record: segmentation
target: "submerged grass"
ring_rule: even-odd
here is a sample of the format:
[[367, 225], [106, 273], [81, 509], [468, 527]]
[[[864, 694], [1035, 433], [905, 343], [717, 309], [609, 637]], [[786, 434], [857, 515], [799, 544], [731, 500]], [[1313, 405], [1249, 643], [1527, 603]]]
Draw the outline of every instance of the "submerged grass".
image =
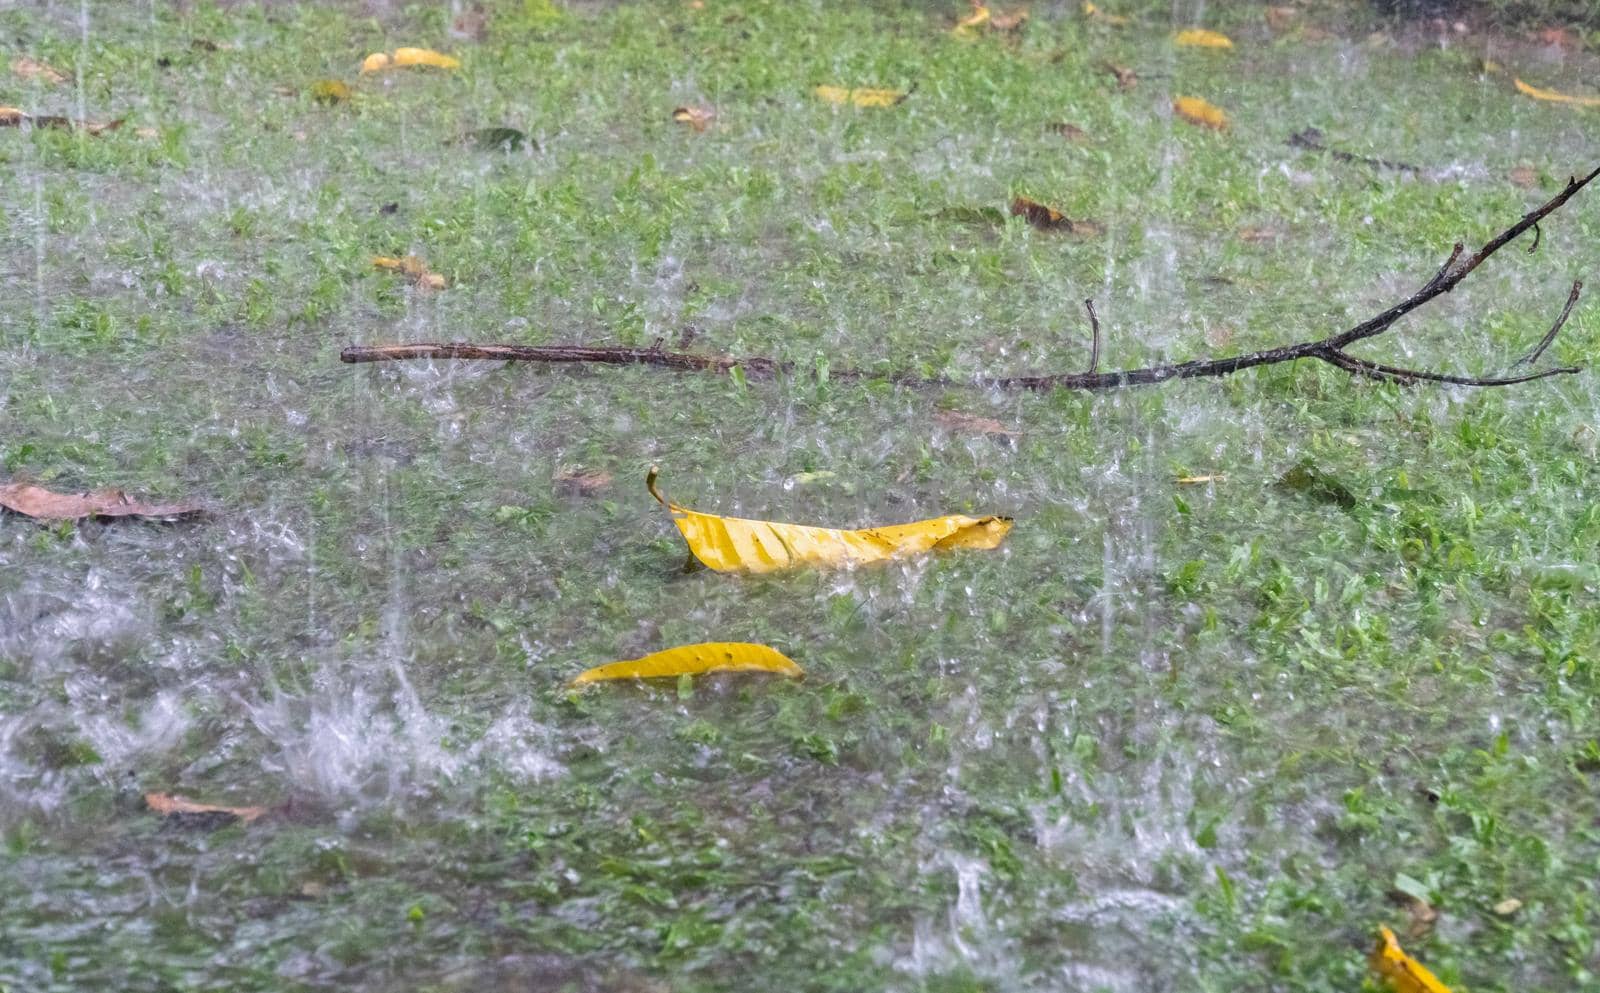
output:
[[[1519, 55], [1498, 40], [1377, 36], [1350, 10], [1331, 37], [1274, 36], [1249, 4], [1217, 12], [1234, 54], [1174, 52], [1170, 8], [1150, 6], [1124, 30], [1041, 9], [1018, 37], [949, 38], [956, 10], [751, 3], [567, 6], [491, 3], [481, 41], [452, 40], [446, 7], [202, 6], [186, 17], [139, 5], [28, 5], [7, 14], [19, 49], [74, 73], [75, 86], [0, 82], [0, 103], [129, 123], [112, 135], [0, 131], [0, 465], [52, 485], [206, 497], [227, 510], [205, 525], [53, 528], [0, 520], [0, 883], [0, 979], [5, 988], [534, 989], [1354, 990], [1392, 888], [1424, 894], [1443, 914], [1433, 934], [1406, 944], [1447, 981], [1479, 990], [1565, 990], [1594, 984], [1600, 766], [1595, 374], [1484, 393], [1374, 386], [1310, 364], [1123, 394], [1015, 396], [828, 380], [828, 364], [952, 374], [1081, 368], [1089, 350], [1077, 301], [1094, 295], [1106, 324], [1105, 368], [1320, 337], [1410, 293], [1458, 240], [1480, 241], [1600, 156], [1591, 116], [1518, 98], [1478, 60]], [[1017, 516], [1005, 549], [854, 572], [740, 579], [682, 571], [683, 545], [641, 485], [650, 462], [668, 467], [676, 500], [722, 514], [855, 526], [958, 512]], [[1501, 369], [1543, 333], [1572, 280], [1594, 270], [1598, 214], [1583, 197], [1548, 224], [1535, 257], [1510, 252], [1364, 354], [1456, 373]], [[622, 370], [338, 365], [342, 344], [414, 339], [647, 345], [661, 336], [684, 347], [785, 357], [816, 373], [771, 383]], [[806, 667], [799, 685], [738, 678], [568, 696], [562, 685], [585, 666], [701, 640], [766, 641]], [[288, 808], [256, 825], [185, 834], [140, 810], [141, 789]], [[1106, 226], [1080, 241], [986, 216], [1021, 194]], [[362, 55], [412, 43], [452, 52], [463, 69], [354, 78]], [[1424, 179], [1341, 164], [1284, 144], [1312, 124], [1337, 148], [1423, 165]], [[837, 109], [810, 95], [816, 83], [916, 88], [894, 109]], [[1579, 365], [1594, 353], [1600, 321], [1581, 304], [1551, 358]], [[1234, 127], [1219, 135], [1171, 119], [1179, 92], [1224, 106]], [[370, 261], [419, 254], [451, 287], [429, 295]], [[998, 419], [1019, 438], [971, 437], [934, 421], [949, 410]], [[533, 139], [517, 151], [483, 151], [460, 136], [506, 125]], [[571, 466], [609, 471], [617, 482], [588, 496], [559, 481]], [[1541, 84], [1580, 87], [1578, 61], [1529, 65]], [[670, 120], [687, 103], [717, 108], [704, 135]], [[353, 100], [325, 105], [311, 91], [321, 78], [350, 80]], [[1102, 60], [1136, 67], [1144, 81], [1120, 92]], [[1515, 166], [1533, 166], [1542, 190], [1507, 181]], [[1063, 120], [1088, 132], [1079, 144], [1047, 130]]]

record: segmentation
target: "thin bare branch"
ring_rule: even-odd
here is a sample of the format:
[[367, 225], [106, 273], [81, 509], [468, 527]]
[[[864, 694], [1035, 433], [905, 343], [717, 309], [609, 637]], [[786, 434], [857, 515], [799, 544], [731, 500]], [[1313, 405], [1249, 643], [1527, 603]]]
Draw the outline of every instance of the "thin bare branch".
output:
[[[1353, 356], [1345, 350], [1353, 343], [1383, 334], [1404, 316], [1453, 289], [1478, 266], [1531, 228], [1537, 233], [1539, 223], [1600, 176], [1600, 167], [1581, 178], [1573, 178], [1560, 192], [1485, 243], [1463, 262], [1464, 245], [1457, 242], [1443, 266], [1416, 293], [1346, 330], [1323, 338], [1224, 358], [1200, 360], [1110, 372], [1098, 371], [1101, 331], [1092, 301], [1085, 301], [1093, 335], [1088, 372], [991, 377], [960, 381], [945, 377], [844, 368], [830, 369], [830, 376], [840, 379], [883, 379], [908, 386], [974, 385], [1007, 389], [1049, 389], [1106, 390], [1183, 379], [1226, 376], [1249, 368], [1309, 358], [1327, 362], [1351, 374], [1396, 383], [1432, 382], [1481, 387], [1508, 386], [1581, 371], [1574, 367], [1561, 367], [1509, 377], [1467, 377], [1389, 366]], [[341, 354], [342, 362], [357, 363], [432, 358], [655, 366], [679, 371], [728, 373], [737, 366], [749, 378], [768, 378], [797, 371], [793, 363], [771, 358], [697, 354], [662, 350], [659, 340], [650, 348], [555, 345], [538, 346], [431, 343], [347, 347]], [[1578, 302], [1582, 283], [1575, 283], [1560, 316], [1538, 345], [1515, 365], [1526, 365], [1538, 359], [1558, 335]]]

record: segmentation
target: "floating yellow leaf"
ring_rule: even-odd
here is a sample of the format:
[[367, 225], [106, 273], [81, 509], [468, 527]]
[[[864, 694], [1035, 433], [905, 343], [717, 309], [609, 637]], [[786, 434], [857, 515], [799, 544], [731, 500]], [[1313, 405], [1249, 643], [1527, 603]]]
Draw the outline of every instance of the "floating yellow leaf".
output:
[[413, 255], [401, 257], [374, 257], [373, 265], [377, 268], [398, 272], [406, 276], [419, 286], [427, 289], [440, 290], [446, 288], [446, 281], [443, 276], [429, 270], [425, 262]]
[[888, 107], [896, 105], [906, 99], [910, 92], [876, 88], [859, 88], [849, 89], [842, 87], [827, 85], [820, 85], [814, 88], [815, 94], [824, 101], [835, 104], [849, 104], [859, 107]]
[[24, 55], [19, 55], [10, 62], [11, 71], [18, 77], [25, 80], [40, 79], [52, 85], [60, 85], [69, 81], [69, 77], [52, 66]]
[[1177, 114], [1189, 122], [1217, 130], [1226, 130], [1228, 126], [1227, 116], [1223, 110], [1198, 97], [1180, 96], [1174, 100], [1173, 107]]
[[364, 59], [360, 70], [362, 74], [369, 74], [393, 68], [421, 66], [452, 70], [459, 68], [460, 64], [459, 60], [430, 49], [410, 47], [402, 47], [396, 49], [392, 55], [380, 52], [370, 54]]
[[638, 659], [615, 662], [586, 670], [574, 678], [569, 685], [575, 687], [606, 680], [659, 678], [715, 672], [758, 671], [796, 677], [803, 676], [803, 671], [796, 663], [769, 646], [751, 643], [720, 643], [714, 642], [681, 646], [648, 655]]
[[687, 124], [697, 132], [705, 132], [709, 127], [715, 116], [715, 112], [711, 108], [700, 106], [683, 106], [675, 109], [672, 114], [672, 119], [677, 122]]
[[1392, 931], [1385, 926], [1380, 926], [1378, 945], [1368, 958], [1371, 970], [1388, 979], [1397, 993], [1451, 993], [1448, 987], [1435, 977], [1429, 970], [1403, 951]]
[[979, 0], [972, 0], [972, 12], [957, 23], [952, 33], [958, 36], [970, 36], [990, 21], [991, 15], [990, 9]]
[[1175, 44], [1181, 47], [1194, 47], [1220, 49], [1231, 49], [1233, 44], [1230, 38], [1220, 33], [1204, 29], [1192, 28], [1178, 32], [1174, 40]]
[[670, 511], [693, 556], [713, 570], [764, 573], [803, 565], [842, 566], [906, 557], [934, 550], [959, 547], [989, 549], [998, 547], [1013, 525], [1010, 518], [991, 516], [978, 518], [956, 515], [903, 524], [851, 531], [718, 516], [691, 511], [668, 502], [656, 489], [657, 470], [653, 466], [647, 476], [647, 489]]
[[1081, 4], [1082, 13], [1088, 18], [1116, 27], [1124, 26], [1129, 23], [1128, 18], [1121, 15], [1111, 14], [1101, 10], [1096, 4], [1086, 1]]
[[1552, 102], [1584, 107], [1600, 107], [1600, 97], [1571, 95], [1532, 86], [1513, 76], [1513, 83], [1518, 91], [1537, 100]]

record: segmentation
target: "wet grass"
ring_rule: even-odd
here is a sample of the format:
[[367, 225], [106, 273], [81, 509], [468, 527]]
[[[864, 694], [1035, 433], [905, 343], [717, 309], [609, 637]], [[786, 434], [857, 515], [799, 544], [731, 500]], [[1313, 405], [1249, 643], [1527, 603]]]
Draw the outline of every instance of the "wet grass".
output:
[[[0, 465], [46, 484], [208, 497], [224, 512], [201, 525], [50, 528], [0, 519], [0, 883], [0, 985], [9, 989], [153, 988], [550, 989], [1354, 990], [1394, 887], [1424, 894], [1443, 916], [1410, 946], [1448, 981], [1479, 990], [1566, 990], [1594, 983], [1599, 748], [1595, 374], [1488, 393], [1372, 386], [1311, 364], [1119, 395], [997, 395], [828, 379], [830, 365], [959, 374], [1081, 368], [1088, 348], [1078, 301], [1094, 295], [1108, 328], [1104, 366], [1132, 366], [1316, 337], [1375, 312], [1430, 276], [1452, 243], [1494, 233], [1600, 156], [1590, 115], [1520, 99], [1478, 67], [1485, 50], [1539, 84], [1580, 89], [1581, 68], [1485, 38], [1376, 37], [1352, 11], [1323, 9], [1332, 37], [1272, 36], [1246, 4], [1218, 13], [1235, 54], [1174, 53], [1165, 6], [1121, 30], [1041, 9], [1019, 38], [949, 39], [947, 11], [748, 3], [563, 9], [533, 1], [492, 6], [484, 40], [452, 41], [444, 9], [202, 8], [186, 19], [147, 10], [24, 8], [7, 27], [31, 55], [75, 71], [82, 88], [0, 83], [0, 103], [129, 122], [110, 136], [0, 131]], [[850, 573], [745, 579], [682, 571], [683, 545], [641, 484], [653, 461], [674, 500], [708, 512], [853, 525], [971, 511], [1019, 518], [1003, 550]], [[1500, 370], [1543, 333], [1572, 280], [1594, 270], [1597, 212], [1582, 198], [1545, 226], [1539, 255], [1513, 251], [1363, 354], [1457, 373]], [[660, 337], [698, 349], [777, 356], [814, 372], [771, 384], [630, 370], [338, 365], [342, 344], [413, 339], [648, 344]], [[803, 683], [730, 679], [565, 695], [562, 682], [587, 665], [704, 639], [768, 641], [807, 667]], [[289, 807], [254, 825], [185, 832], [141, 810], [142, 790]], [[1022, 193], [1106, 226], [1101, 238], [1067, 239], [981, 214]], [[362, 54], [410, 43], [459, 53], [462, 71], [353, 77]], [[1424, 180], [1346, 165], [1285, 146], [1310, 124], [1341, 149], [1421, 164]], [[890, 110], [837, 110], [810, 96], [818, 82], [916, 88]], [[452, 285], [430, 295], [370, 266], [372, 255], [419, 253]], [[1170, 119], [1174, 93], [1205, 95], [1235, 122], [1218, 135]], [[1563, 365], [1593, 356], [1600, 324], [1585, 303], [1551, 353]], [[458, 137], [494, 125], [523, 129], [537, 148], [479, 151]], [[1016, 440], [969, 436], [934, 420], [947, 410], [1000, 419]], [[573, 465], [613, 473], [612, 486], [585, 496], [557, 479]], [[699, 135], [669, 119], [690, 102], [715, 106], [716, 127]], [[309, 86], [339, 76], [357, 88], [349, 104], [319, 105]], [[1106, 58], [1146, 77], [1118, 92]], [[1506, 174], [1526, 164], [1543, 189], [1519, 189]], [[1060, 120], [1087, 131], [1081, 144], [1047, 131]]]

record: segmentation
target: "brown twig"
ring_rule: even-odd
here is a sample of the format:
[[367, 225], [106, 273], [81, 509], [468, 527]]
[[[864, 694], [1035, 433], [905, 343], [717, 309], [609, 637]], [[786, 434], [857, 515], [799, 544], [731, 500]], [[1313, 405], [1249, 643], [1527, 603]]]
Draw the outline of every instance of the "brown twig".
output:
[[[1441, 268], [1415, 293], [1378, 314], [1346, 330], [1324, 338], [1234, 356], [1108, 372], [1098, 371], [1100, 326], [1091, 301], [1086, 301], [1093, 334], [1088, 372], [992, 377], [961, 381], [941, 376], [883, 373], [862, 369], [830, 369], [830, 376], [839, 379], [881, 379], [912, 386], [974, 385], [1006, 389], [1049, 389], [1106, 390], [1183, 379], [1226, 376], [1249, 368], [1304, 359], [1317, 359], [1357, 376], [1395, 383], [1435, 382], [1476, 387], [1508, 386], [1581, 371], [1576, 367], [1560, 367], [1506, 377], [1465, 377], [1390, 366], [1353, 356], [1346, 350], [1354, 343], [1383, 334], [1404, 316], [1452, 290], [1484, 261], [1547, 217], [1600, 176], [1600, 167], [1581, 178], [1572, 178], [1565, 188], [1463, 259], [1464, 246], [1458, 242]], [[654, 366], [678, 371], [727, 373], [737, 366], [749, 378], [768, 378], [797, 371], [793, 363], [764, 357], [742, 357], [663, 351], [658, 344], [650, 348], [571, 346], [480, 345], [456, 342], [365, 346], [349, 346], [340, 354], [343, 362], [356, 363], [439, 358]], [[1514, 366], [1536, 361], [1556, 338], [1578, 301], [1583, 284], [1574, 283], [1563, 311], [1538, 345]]]
[[1325, 144], [1321, 130], [1312, 126], [1292, 135], [1287, 141], [1290, 146], [1312, 151], [1326, 152], [1337, 161], [1368, 166], [1373, 168], [1386, 169], [1417, 174], [1422, 172], [1420, 167], [1406, 163], [1355, 154], [1330, 147]]

